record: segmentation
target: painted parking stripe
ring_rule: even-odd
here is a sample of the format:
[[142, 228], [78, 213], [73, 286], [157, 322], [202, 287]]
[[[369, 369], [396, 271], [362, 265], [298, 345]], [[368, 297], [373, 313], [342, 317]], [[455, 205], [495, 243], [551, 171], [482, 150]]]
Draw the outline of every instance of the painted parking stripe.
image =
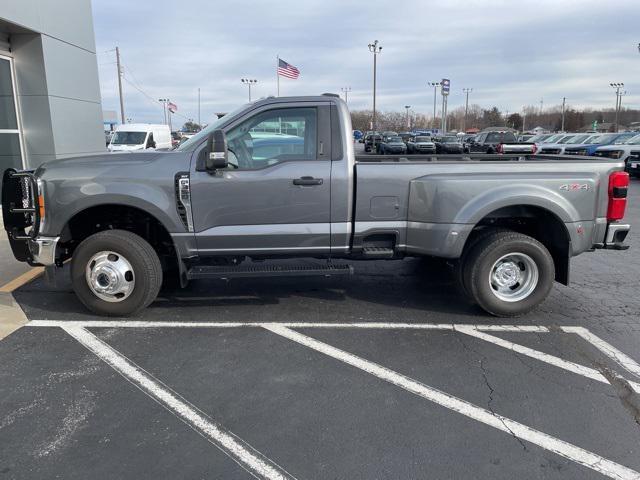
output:
[[162, 385], [150, 375], [124, 356], [82, 327], [74, 326], [66, 326], [62, 328], [70, 335], [132, 383], [178, 417], [193, 429], [205, 437], [256, 478], [275, 480], [288, 480], [294, 478], [274, 462], [268, 459], [233, 434], [214, 422], [191, 405], [187, 403]]
[[505, 417], [491, 412], [447, 393], [426, 385], [387, 368], [307, 336], [278, 324], [265, 324], [264, 328], [276, 334], [350, 365], [383, 380], [453, 411], [534, 444], [611, 478], [622, 480], [640, 480], [640, 473], [596, 454]]
[[[348, 329], [386, 329], [429, 330], [453, 330], [459, 327], [466, 327], [485, 331], [532, 333], [547, 333], [551, 331], [548, 327], [533, 325], [501, 325], [459, 324], [448, 323], [440, 324], [418, 323], [360, 322], [356, 323], [304, 322], [282, 322], [277, 324], [290, 328], [325, 328]], [[201, 322], [175, 321], [97, 320], [77, 321], [55, 320], [32, 320], [28, 325], [34, 327], [54, 327], [77, 326], [89, 328], [223, 328], [260, 327], [264, 326], [265, 322]]]
[[5, 293], [10, 293], [14, 291], [29, 282], [35, 279], [41, 275], [44, 271], [44, 267], [34, 267], [27, 271], [5, 284], [0, 287], [0, 292]]
[[640, 377], [640, 365], [630, 357], [614, 347], [610, 344], [583, 327], [560, 327], [564, 332], [576, 334], [592, 344], [599, 350], [617, 363], [629, 372]]
[[[563, 359], [559, 357], [536, 350], [477, 330], [469, 327], [461, 327], [457, 326], [455, 330], [468, 335], [489, 342], [515, 352], [555, 366], [583, 376], [603, 383], [610, 384], [609, 380], [597, 370], [572, 362]], [[636, 392], [640, 393], [640, 384], [636, 382], [627, 381]]]

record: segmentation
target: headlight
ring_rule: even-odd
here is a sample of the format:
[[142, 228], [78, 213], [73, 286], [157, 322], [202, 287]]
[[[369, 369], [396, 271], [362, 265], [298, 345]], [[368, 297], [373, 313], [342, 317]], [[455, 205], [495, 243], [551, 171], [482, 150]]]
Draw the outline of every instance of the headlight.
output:
[[621, 158], [624, 152], [619, 150], [617, 151], [612, 151], [611, 154], [611, 158], [613, 158], [617, 159]]

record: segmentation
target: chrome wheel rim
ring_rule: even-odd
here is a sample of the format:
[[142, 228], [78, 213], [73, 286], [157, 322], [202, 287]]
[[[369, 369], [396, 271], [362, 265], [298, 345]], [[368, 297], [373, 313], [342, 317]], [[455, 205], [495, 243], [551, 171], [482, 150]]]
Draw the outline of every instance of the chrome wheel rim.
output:
[[511, 253], [500, 257], [493, 265], [489, 277], [489, 282], [492, 293], [501, 300], [507, 302], [516, 302], [524, 300], [532, 294], [538, 284], [539, 278], [539, 271], [538, 267], [531, 257], [522, 253]]
[[128, 260], [120, 254], [112, 251], [100, 251], [92, 256], [88, 262], [86, 267], [85, 274], [87, 283], [92, 292], [99, 298], [105, 301], [114, 303], [123, 301], [130, 296], [135, 287], [135, 278], [133, 268]]

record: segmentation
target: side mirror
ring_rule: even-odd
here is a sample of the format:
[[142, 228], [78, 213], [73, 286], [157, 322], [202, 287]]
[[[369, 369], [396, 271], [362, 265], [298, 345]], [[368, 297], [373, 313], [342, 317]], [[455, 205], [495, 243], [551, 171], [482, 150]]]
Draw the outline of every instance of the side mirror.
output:
[[223, 130], [215, 130], [210, 135], [208, 139], [208, 157], [205, 161], [206, 170], [213, 171], [226, 168], [228, 165], [228, 156], [226, 136]]

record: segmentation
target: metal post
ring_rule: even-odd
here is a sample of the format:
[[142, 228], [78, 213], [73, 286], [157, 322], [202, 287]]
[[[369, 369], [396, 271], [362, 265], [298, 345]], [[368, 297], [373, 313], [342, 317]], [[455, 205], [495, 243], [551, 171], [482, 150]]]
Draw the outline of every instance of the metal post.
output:
[[432, 129], [436, 127], [436, 113], [437, 93], [437, 89], [439, 85], [440, 87], [440, 82], [428, 82], [428, 85], [434, 87], [433, 109], [432, 125]]
[[619, 127], [618, 126], [618, 117], [620, 108], [621, 100], [621, 96], [620, 89], [624, 87], [624, 83], [610, 83], [610, 86], [616, 90], [616, 106], [615, 115], [614, 132], [618, 132]]
[[341, 90], [345, 95], [345, 101], [348, 105], [348, 93], [352, 90], [351, 87], [342, 87]]
[[167, 99], [162, 98], [157, 100], [162, 103], [163, 107], [163, 120], [165, 125], [168, 125], [167, 117], [167, 113], [166, 102], [169, 100]]
[[281, 96], [280, 95], [280, 78], [278, 70], [279, 68], [279, 55], [277, 55], [276, 68], [277, 87], [277, 97]]
[[121, 123], [124, 124], [125, 122], [125, 117], [124, 106], [122, 86], [122, 70], [121, 66], [120, 59], [119, 47], [115, 46], [116, 56], [116, 60], [118, 76], [118, 86], [120, 106], [121, 116]]
[[564, 129], [565, 123], [565, 111], [566, 97], [563, 97], [562, 108], [562, 113], [561, 128], [561, 132], [564, 132], [565, 128]]
[[198, 88], [198, 126], [201, 126], [201, 97], [200, 92], [201, 94], [200, 88]]
[[523, 135], [526, 130], [525, 128], [526, 118], [526, 111], [523, 107], [523, 116], [522, 131]]
[[471, 88], [463, 88], [463, 91], [466, 95], [465, 106], [464, 121], [463, 128], [463, 132], [466, 133], [467, 124], [468, 108], [469, 93], [470, 93], [474, 90]]
[[407, 130], [411, 129], [410, 128], [410, 124], [409, 109], [412, 107], [409, 105], [405, 105], [406, 113], [406, 120]]
[[257, 84], [257, 79], [252, 79], [242, 78], [241, 81], [241, 83], [246, 84], [248, 87], [248, 94], [249, 102], [251, 102], [251, 86]]
[[446, 96], [442, 94], [442, 109], [441, 128], [442, 134], [446, 133]]
[[373, 43], [368, 45], [369, 50], [373, 53], [374, 57], [373, 70], [373, 105], [372, 126], [372, 130], [375, 131], [377, 130], [376, 115], [376, 91], [377, 59], [377, 54], [381, 53], [382, 47], [378, 45], [379, 43], [377, 39]]

